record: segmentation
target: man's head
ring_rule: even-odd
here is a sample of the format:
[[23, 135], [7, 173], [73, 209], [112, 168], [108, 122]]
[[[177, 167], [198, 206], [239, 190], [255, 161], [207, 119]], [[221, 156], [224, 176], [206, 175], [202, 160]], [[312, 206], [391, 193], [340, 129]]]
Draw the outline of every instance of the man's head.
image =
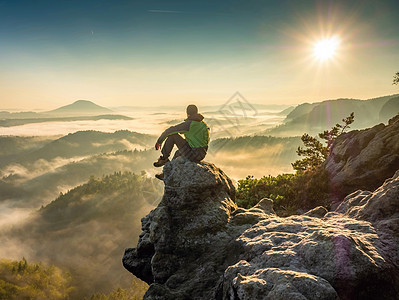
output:
[[198, 109], [196, 105], [190, 104], [192, 105], [188, 105], [186, 110], [187, 114], [187, 116], [191, 116], [197, 114], [198, 114]]

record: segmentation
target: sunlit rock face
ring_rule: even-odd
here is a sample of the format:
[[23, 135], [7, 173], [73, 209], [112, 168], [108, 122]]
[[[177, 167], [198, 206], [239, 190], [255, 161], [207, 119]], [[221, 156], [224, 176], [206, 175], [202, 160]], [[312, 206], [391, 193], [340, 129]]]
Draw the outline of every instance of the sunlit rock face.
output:
[[[395, 270], [394, 266], [387, 262], [383, 255], [383, 245], [376, 230], [370, 222], [360, 221], [338, 214], [331, 213], [321, 218], [302, 216], [294, 216], [286, 218], [273, 217], [259, 222], [243, 233], [237, 240], [243, 244], [244, 252], [240, 257], [240, 261], [228, 267], [224, 274], [222, 293], [223, 299], [281, 299], [337, 299], [338, 295], [342, 299], [378, 299], [382, 295], [395, 299], [394, 284], [391, 280], [389, 273]], [[384, 286], [383, 292], [379, 289]]]
[[380, 124], [369, 129], [352, 131], [339, 136], [333, 146], [330, 154], [324, 166], [329, 175], [332, 201], [338, 203], [342, 201], [345, 196], [359, 189], [372, 191], [378, 187], [388, 178], [392, 177], [396, 170], [399, 169], [399, 114], [389, 121], [388, 125]]
[[192, 163], [181, 157], [165, 165], [165, 189], [164, 196], [159, 206], [142, 220], [143, 230], [136, 248], [126, 249], [123, 261], [125, 268], [150, 285], [144, 299], [398, 299], [399, 275], [398, 269], [399, 243], [399, 172], [373, 193], [359, 191], [347, 197], [336, 212], [328, 212], [320, 206], [302, 215], [281, 218], [274, 214], [272, 199], [263, 199], [254, 207], [249, 210], [235, 207], [234, 198], [234, 188], [231, 181], [220, 169], [209, 163]]

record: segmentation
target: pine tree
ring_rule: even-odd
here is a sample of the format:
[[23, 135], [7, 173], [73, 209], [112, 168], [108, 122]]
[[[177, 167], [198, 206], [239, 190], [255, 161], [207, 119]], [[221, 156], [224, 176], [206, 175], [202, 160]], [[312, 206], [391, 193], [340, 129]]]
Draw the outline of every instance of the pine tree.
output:
[[399, 83], [399, 72], [395, 72], [397, 73], [394, 75], [393, 83], [394, 85], [398, 85]]
[[304, 144], [305, 148], [299, 147], [296, 152], [300, 156], [305, 156], [304, 158], [296, 161], [291, 165], [295, 170], [300, 172], [311, 169], [314, 169], [321, 165], [327, 158], [329, 154], [332, 145], [336, 138], [346, 130], [350, 128], [350, 124], [354, 123], [354, 111], [346, 118], [342, 119], [343, 125], [337, 124], [331, 129], [318, 134], [319, 138], [325, 141], [326, 145], [324, 146], [322, 142], [316, 137], [313, 137], [306, 133], [302, 135], [301, 139]]

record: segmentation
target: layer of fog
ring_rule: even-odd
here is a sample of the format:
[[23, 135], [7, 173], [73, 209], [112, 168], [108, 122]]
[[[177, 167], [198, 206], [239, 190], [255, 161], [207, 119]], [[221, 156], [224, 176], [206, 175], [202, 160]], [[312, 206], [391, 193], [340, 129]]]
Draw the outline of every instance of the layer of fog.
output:
[[[137, 197], [129, 194], [125, 205], [115, 206], [115, 203], [127, 197], [126, 193], [122, 195], [120, 190], [110, 196], [97, 195], [91, 206], [93, 220], [80, 223], [78, 214], [71, 215], [71, 223], [64, 223], [64, 228], [59, 228], [60, 222], [51, 223], [40, 217], [39, 208], [48, 204], [59, 196], [62, 191], [63, 195], [75, 187], [88, 181], [91, 176], [99, 177], [116, 172], [130, 171], [140, 175], [156, 159], [157, 153], [153, 151], [122, 151], [114, 153], [107, 153], [85, 157], [59, 158], [50, 160], [40, 159], [24, 165], [11, 164], [2, 171], [3, 175], [12, 172], [2, 180], [0, 210], [0, 257], [17, 260], [25, 257], [31, 262], [39, 261], [55, 265], [72, 272], [76, 289], [73, 296], [80, 299], [95, 292], [108, 292], [117, 286], [128, 287], [133, 276], [121, 266], [121, 257], [124, 249], [135, 245], [141, 229], [140, 220], [160, 201], [160, 194], [150, 202], [142, 197], [153, 194], [143, 189], [143, 196]], [[96, 213], [97, 209], [103, 209], [110, 206], [108, 221]], [[132, 213], [123, 219], [117, 212], [111, 213], [114, 208]], [[61, 214], [68, 217], [68, 212], [62, 208]], [[129, 202], [136, 206], [129, 210]], [[4, 182], [8, 183], [9, 190], [5, 189]], [[88, 201], [82, 197], [81, 201]], [[8, 191], [8, 197], [4, 198]]]
[[[0, 202], [0, 232], [6, 228], [15, 224], [21, 223], [25, 221], [31, 214], [32, 213], [32, 209], [26, 208], [22, 208], [14, 207], [12, 201], [7, 201], [3, 202]], [[1, 250], [4, 246], [4, 245], [5, 244], [2, 244]], [[1, 253], [0, 252], [0, 257], [5, 257], [1, 255]]]
[[269, 147], [265, 147], [254, 151], [248, 152], [244, 150], [232, 153], [233, 152], [221, 150], [213, 153], [211, 151], [207, 157], [207, 160], [211, 161], [219, 167], [230, 177], [235, 180], [243, 179], [249, 175], [251, 175], [257, 178], [270, 175], [274, 176], [285, 173], [293, 173], [294, 171], [290, 163], [294, 161], [295, 157], [295, 152], [291, 155], [292, 159], [289, 159], [282, 163], [281, 161], [276, 161], [284, 151], [282, 144], [277, 146]]
[[300, 139], [297, 137], [285, 138], [279, 138], [263, 136], [245, 136], [236, 138], [226, 138], [217, 140], [211, 143], [206, 159], [221, 168], [227, 175], [236, 180], [242, 179], [249, 175], [259, 178], [263, 176], [273, 175], [274, 176], [284, 173], [293, 173], [291, 163], [298, 159], [296, 152], [297, 147], [300, 145]]
[[2, 171], [4, 176], [1, 181], [0, 190], [0, 201], [12, 200], [15, 206], [36, 208], [48, 203], [61, 193], [65, 193], [70, 189], [87, 181], [91, 175], [99, 177], [106, 174], [110, 174], [116, 171], [129, 171], [139, 173], [148, 168], [157, 157], [156, 151], [143, 151], [135, 153], [133, 152], [110, 154], [105, 154], [92, 156], [67, 159], [60, 158], [48, 161], [43, 159], [35, 161], [31, 164], [24, 166], [13, 164], [8, 166]]
[[[162, 131], [171, 126], [171, 120], [174, 120], [174, 124], [181, 122], [187, 117], [183, 108], [181, 111], [163, 109], [158, 112], [153, 110], [149, 111], [145, 110], [129, 111], [124, 112], [126, 116], [133, 118], [133, 120], [108, 120], [86, 121], [56, 122], [37, 123], [8, 127], [0, 127], [0, 135], [31, 136], [64, 135], [78, 131], [91, 130], [106, 132], [113, 132], [119, 130], [127, 130], [154, 135], [159, 135]], [[256, 133], [278, 125], [283, 121], [284, 117], [274, 110], [259, 110], [249, 115], [241, 112], [236, 113], [220, 111], [207, 112], [203, 113], [205, 120], [211, 128], [212, 138], [236, 136]]]
[[0, 177], [14, 177], [13, 183], [20, 184], [32, 179], [40, 176], [46, 173], [54, 173], [57, 169], [70, 163], [76, 163], [88, 157], [87, 155], [83, 157], [79, 157], [65, 158], [58, 157], [54, 159], [50, 160], [40, 159], [24, 165], [17, 163], [12, 163], [3, 167], [0, 171]]
[[[38, 210], [69, 190], [88, 181], [91, 176], [99, 177], [121, 171], [128, 171], [145, 174], [151, 177], [162, 170], [151, 165], [161, 153], [151, 149], [143, 151], [130, 151], [147, 148], [144, 144], [149, 143], [174, 122], [178, 122], [186, 117], [184, 112], [162, 111], [157, 112], [148, 110], [129, 114], [135, 120], [125, 121], [55, 122], [43, 124], [29, 124], [17, 127], [0, 128], [0, 134], [5, 134], [46, 136], [54, 134], [66, 134], [89, 129], [111, 132], [124, 129], [145, 133], [152, 133], [154, 137], [145, 136], [145, 142], [134, 142], [134, 137], [130, 140], [124, 138], [96, 141], [85, 144], [85, 149], [92, 153], [79, 156], [79, 141], [88, 142], [84, 135], [70, 136], [62, 141], [76, 146], [65, 152], [66, 157], [53, 152], [66, 150], [63, 143], [51, 143], [54, 139], [48, 139], [48, 145], [41, 144], [27, 152], [24, 143], [16, 148], [22, 155], [4, 156], [0, 173], [0, 257], [18, 259], [24, 256], [32, 261], [39, 260], [74, 269], [74, 273], [81, 282], [81, 286], [84, 290], [107, 288], [114, 284], [128, 283], [132, 277], [121, 265], [120, 261], [124, 248], [134, 246], [140, 232], [140, 220], [155, 206], [140, 200], [134, 214], [127, 219], [122, 224], [116, 214], [111, 222], [105, 223], [100, 219], [91, 220], [83, 224], [74, 221], [64, 227], [59, 224], [51, 223], [49, 228], [44, 220], [38, 217]], [[251, 174], [258, 177], [292, 171], [290, 164], [295, 158], [296, 140], [275, 140], [265, 137], [255, 139], [251, 137], [232, 139], [233, 137], [256, 133], [281, 121], [283, 117], [274, 112], [264, 110], [262, 114], [251, 116], [232, 116], [217, 111], [205, 113], [206, 120], [211, 128], [211, 136], [213, 141], [220, 137], [227, 137], [227, 143], [218, 143], [217, 147], [211, 146], [206, 161], [214, 163], [236, 181]], [[115, 146], [116, 150], [99, 153], [106, 145]], [[103, 205], [105, 200], [98, 194], [98, 206]], [[116, 193], [115, 202], [122, 197]], [[114, 228], [114, 224], [120, 224]]]

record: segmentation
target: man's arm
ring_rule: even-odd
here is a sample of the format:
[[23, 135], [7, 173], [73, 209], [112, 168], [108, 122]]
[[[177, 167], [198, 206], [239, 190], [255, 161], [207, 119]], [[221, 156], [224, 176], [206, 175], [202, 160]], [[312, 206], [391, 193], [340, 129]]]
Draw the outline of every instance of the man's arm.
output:
[[157, 144], [162, 144], [163, 141], [170, 135], [177, 133], [183, 133], [189, 131], [191, 122], [190, 120], [186, 120], [186, 121], [174, 126], [172, 126], [165, 130], [158, 139], [157, 142]]

